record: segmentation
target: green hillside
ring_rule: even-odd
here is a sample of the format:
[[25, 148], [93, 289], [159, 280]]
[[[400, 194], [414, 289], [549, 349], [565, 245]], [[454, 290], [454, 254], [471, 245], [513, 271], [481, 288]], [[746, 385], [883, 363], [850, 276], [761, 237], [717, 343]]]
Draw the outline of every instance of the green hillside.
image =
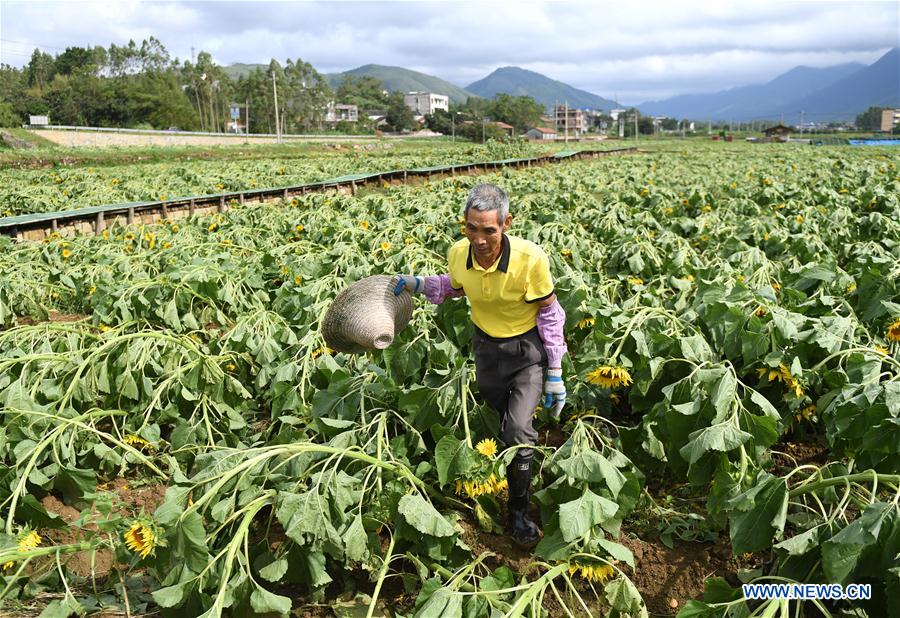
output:
[[240, 77], [245, 76], [255, 69], [260, 69], [265, 70], [268, 68], [268, 64], [255, 64], [236, 63], [223, 67], [223, 70], [230, 79], [236, 80]]
[[368, 64], [342, 73], [326, 74], [325, 76], [332, 88], [336, 89], [344, 75], [363, 76], [369, 76], [380, 80], [386, 89], [392, 92], [426, 91], [450, 96], [451, 101], [458, 103], [464, 103], [468, 97], [476, 95], [437, 77], [399, 67]]
[[517, 96], [529, 96], [546, 107], [551, 109], [554, 104], [567, 102], [572, 107], [610, 110], [618, 105], [613, 101], [549, 78], [541, 74], [516, 67], [502, 67], [482, 79], [467, 86], [467, 90], [485, 98], [492, 98], [501, 93]]

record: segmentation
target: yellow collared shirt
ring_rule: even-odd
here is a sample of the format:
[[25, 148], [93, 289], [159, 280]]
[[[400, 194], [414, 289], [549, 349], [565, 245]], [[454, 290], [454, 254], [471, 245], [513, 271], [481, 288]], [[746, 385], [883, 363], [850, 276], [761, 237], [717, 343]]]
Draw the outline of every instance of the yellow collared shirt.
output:
[[523, 334], [536, 326], [536, 318], [539, 307], [538, 302], [550, 297], [554, 291], [549, 265], [549, 259], [541, 247], [527, 240], [503, 234], [501, 256], [487, 269], [481, 267], [473, 255], [469, 241], [465, 238], [452, 245], [448, 254], [449, 271], [451, 284], [454, 289], [463, 289], [471, 307], [472, 320], [486, 335], [504, 338]]

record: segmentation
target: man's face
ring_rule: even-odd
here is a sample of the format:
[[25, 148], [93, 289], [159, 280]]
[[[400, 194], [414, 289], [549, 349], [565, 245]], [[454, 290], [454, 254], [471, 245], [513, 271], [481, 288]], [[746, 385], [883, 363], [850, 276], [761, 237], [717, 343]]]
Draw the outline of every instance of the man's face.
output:
[[479, 211], [471, 208], [466, 215], [465, 233], [473, 249], [475, 256], [484, 260], [497, 256], [500, 251], [503, 233], [510, 228], [511, 220], [510, 214], [501, 224], [498, 217], [499, 211]]

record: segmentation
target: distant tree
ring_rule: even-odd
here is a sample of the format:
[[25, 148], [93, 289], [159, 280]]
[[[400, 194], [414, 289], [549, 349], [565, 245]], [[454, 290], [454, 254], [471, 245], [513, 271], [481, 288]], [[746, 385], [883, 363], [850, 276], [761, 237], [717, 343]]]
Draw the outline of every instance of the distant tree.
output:
[[230, 81], [222, 68], [214, 63], [209, 52], [201, 51], [198, 55], [195, 63], [185, 62], [180, 72], [180, 78], [184, 86], [184, 91], [197, 110], [201, 130], [217, 132], [224, 131], [226, 121], [227, 105], [230, 101], [231, 89]]
[[324, 121], [328, 103], [335, 97], [325, 78], [314, 69], [312, 65], [299, 59], [295, 61], [288, 59], [285, 66], [283, 75], [284, 81], [283, 88], [279, 92], [279, 104], [285, 109], [287, 132], [309, 131], [315, 129], [320, 129]]
[[395, 131], [412, 130], [419, 127], [412, 110], [405, 104], [403, 94], [399, 92], [394, 92], [389, 97], [386, 120], [387, 124]]
[[492, 101], [478, 97], [468, 97], [465, 103], [456, 107], [451, 104], [451, 111], [458, 111], [463, 115], [464, 119], [474, 120], [478, 118], [479, 122], [482, 118], [491, 116], [490, 115]]
[[874, 131], [880, 130], [882, 112], [887, 108], [872, 106], [861, 114], [857, 115], [855, 122], [856, 127], [863, 130]]
[[490, 103], [487, 114], [492, 120], [504, 122], [515, 127], [518, 132], [523, 132], [540, 123], [540, 118], [544, 111], [544, 107], [529, 96], [514, 96], [504, 93], [499, 93]]
[[133, 81], [133, 88], [128, 109], [128, 117], [134, 121], [141, 120], [158, 129], [164, 129], [171, 126], [176, 126], [184, 130], [191, 130], [197, 128], [197, 116], [182, 88], [177, 75], [163, 72], [149, 72], [138, 75]]
[[[27, 86], [24, 71], [5, 65], [0, 65], [0, 126], [18, 126], [22, 123], [32, 104], [33, 99], [26, 94]], [[32, 109], [32, 113], [42, 113], [44, 109], [38, 110]]]
[[[652, 135], [654, 132], [653, 120], [649, 116], [645, 116], [638, 113], [638, 130], [641, 135]], [[634, 115], [636, 111], [633, 107], [625, 112], [625, 123], [624, 127], [625, 131], [625, 137], [634, 137]]]
[[18, 114], [16, 112], [12, 104], [0, 101], [0, 127], [15, 127], [22, 124], [22, 117]]
[[678, 129], [679, 125], [679, 120], [672, 118], [666, 118], [661, 120], [660, 125], [661, 129], [666, 130], [673, 131]]
[[248, 74], [239, 78], [234, 87], [236, 102], [248, 104], [250, 111], [250, 131], [254, 133], [275, 133], [275, 121], [271, 74], [261, 69], [254, 69]]
[[489, 122], [483, 122], [481, 119], [476, 121], [467, 121], [456, 127], [456, 133], [473, 142], [479, 143], [483, 143], [489, 140], [500, 141], [504, 141], [507, 136], [504, 130]]
[[55, 72], [62, 75], [96, 75], [107, 62], [107, 52], [103, 47], [85, 48], [75, 46], [66, 48], [64, 52], [55, 58]]
[[611, 116], [606, 114], [599, 114], [592, 117], [592, 120], [591, 120], [593, 128], [598, 129], [603, 129], [610, 130], [610, 128], [617, 125], [613, 120]]
[[389, 98], [384, 89], [382, 82], [376, 78], [369, 76], [356, 76], [347, 74], [343, 77], [335, 95], [337, 103], [357, 105], [360, 110], [384, 110], [387, 106]]
[[426, 126], [429, 130], [447, 135], [451, 135], [454, 131], [454, 122], [451, 118], [451, 113], [442, 109], [437, 109], [431, 114], [425, 115], [425, 120]]
[[54, 58], [49, 54], [35, 49], [25, 69], [26, 82], [29, 87], [35, 88], [39, 91], [43, 90], [49, 83], [52, 79], [56, 71]]

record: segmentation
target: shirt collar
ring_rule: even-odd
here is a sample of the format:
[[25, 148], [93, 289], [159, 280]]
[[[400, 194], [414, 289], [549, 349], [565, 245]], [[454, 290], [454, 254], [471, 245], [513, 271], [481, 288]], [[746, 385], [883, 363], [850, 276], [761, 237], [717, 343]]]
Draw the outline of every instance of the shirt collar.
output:
[[[506, 234], [502, 235], [501, 243], [502, 247], [500, 256], [496, 264], [496, 269], [504, 273], [508, 272], [511, 251], [510, 242]], [[475, 265], [471, 244], [470, 245], [466, 266], [467, 269], [473, 269]], [[486, 271], [490, 271], [493, 267], [493, 265], [487, 269], [483, 269]]]

